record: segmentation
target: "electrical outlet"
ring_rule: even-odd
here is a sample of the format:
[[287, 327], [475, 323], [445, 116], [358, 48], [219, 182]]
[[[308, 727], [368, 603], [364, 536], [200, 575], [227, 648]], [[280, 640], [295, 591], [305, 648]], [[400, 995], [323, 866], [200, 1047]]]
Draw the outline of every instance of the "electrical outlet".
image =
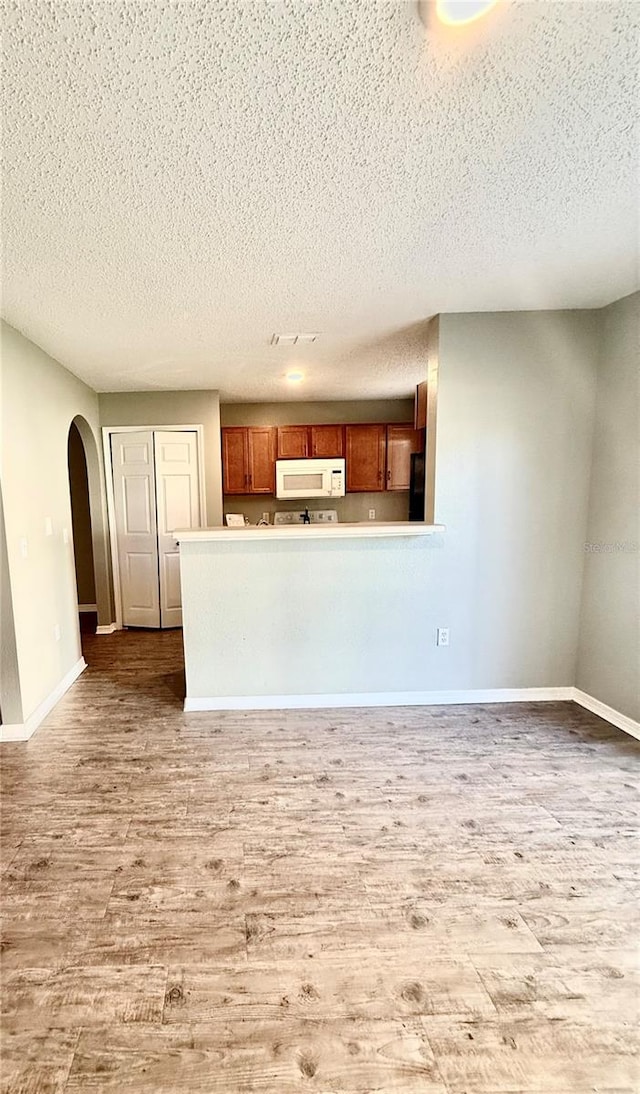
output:
[[56, 641], [58, 642], [60, 641], [61, 633], [60, 626], [57, 622], [54, 626], [54, 636]]
[[438, 628], [437, 633], [437, 646], [449, 646], [449, 628]]
[[370, 508], [368, 512], [368, 516], [369, 520], [375, 520], [376, 516], [376, 511], [374, 508]]

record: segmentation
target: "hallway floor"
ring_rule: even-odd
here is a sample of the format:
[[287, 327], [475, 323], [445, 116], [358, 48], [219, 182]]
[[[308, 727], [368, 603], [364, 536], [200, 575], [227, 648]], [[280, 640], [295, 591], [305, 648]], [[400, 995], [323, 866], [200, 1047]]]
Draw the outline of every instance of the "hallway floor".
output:
[[128, 632], [83, 638], [89, 667], [28, 744], [2, 745], [3, 991], [2, 1090], [4, 1094], [97, 1091], [155, 1094], [317, 1091], [323, 1094], [586, 1094], [591, 1091], [638, 1094], [638, 1042], [638, 743], [571, 703], [183, 715], [181, 633]]

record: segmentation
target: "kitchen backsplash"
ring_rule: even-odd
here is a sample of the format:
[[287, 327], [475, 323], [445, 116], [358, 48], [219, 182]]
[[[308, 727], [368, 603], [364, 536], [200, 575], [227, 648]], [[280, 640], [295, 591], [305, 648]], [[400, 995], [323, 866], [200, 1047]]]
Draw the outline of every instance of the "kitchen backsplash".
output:
[[353, 493], [337, 499], [311, 499], [307, 502], [301, 501], [279, 501], [273, 496], [232, 496], [224, 498], [224, 513], [243, 513], [252, 524], [256, 524], [264, 512], [269, 512], [272, 524], [275, 511], [303, 511], [307, 504], [310, 510], [331, 508], [337, 510], [339, 522], [359, 522], [368, 520], [369, 509], [376, 509], [375, 521], [404, 521], [408, 520], [409, 497], [408, 492], [377, 492], [373, 493]]

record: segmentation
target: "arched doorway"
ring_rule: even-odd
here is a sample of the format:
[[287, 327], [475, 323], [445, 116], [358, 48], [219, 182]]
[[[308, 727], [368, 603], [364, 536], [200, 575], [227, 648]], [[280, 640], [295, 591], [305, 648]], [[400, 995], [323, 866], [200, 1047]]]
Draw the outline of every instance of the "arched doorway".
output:
[[88, 630], [95, 633], [97, 622], [97, 609], [95, 567], [89, 488], [88, 468], [83, 440], [75, 420], [69, 427], [67, 451], [72, 521], [72, 527], [79, 620], [81, 633]]
[[106, 515], [101, 462], [94, 432], [84, 417], [77, 415], [70, 423], [67, 440], [67, 452], [76, 582], [81, 619], [81, 631], [91, 629], [95, 634], [97, 621], [99, 632], [108, 632], [113, 629], [113, 598], [110, 577]]

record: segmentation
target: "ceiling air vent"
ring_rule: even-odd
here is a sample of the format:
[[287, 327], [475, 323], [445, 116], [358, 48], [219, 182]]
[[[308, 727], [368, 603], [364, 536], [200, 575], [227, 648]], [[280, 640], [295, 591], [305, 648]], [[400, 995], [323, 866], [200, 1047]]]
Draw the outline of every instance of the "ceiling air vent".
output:
[[297, 345], [314, 343], [318, 338], [320, 334], [316, 333], [291, 333], [273, 334], [271, 341], [271, 345], [283, 346], [287, 347]]

